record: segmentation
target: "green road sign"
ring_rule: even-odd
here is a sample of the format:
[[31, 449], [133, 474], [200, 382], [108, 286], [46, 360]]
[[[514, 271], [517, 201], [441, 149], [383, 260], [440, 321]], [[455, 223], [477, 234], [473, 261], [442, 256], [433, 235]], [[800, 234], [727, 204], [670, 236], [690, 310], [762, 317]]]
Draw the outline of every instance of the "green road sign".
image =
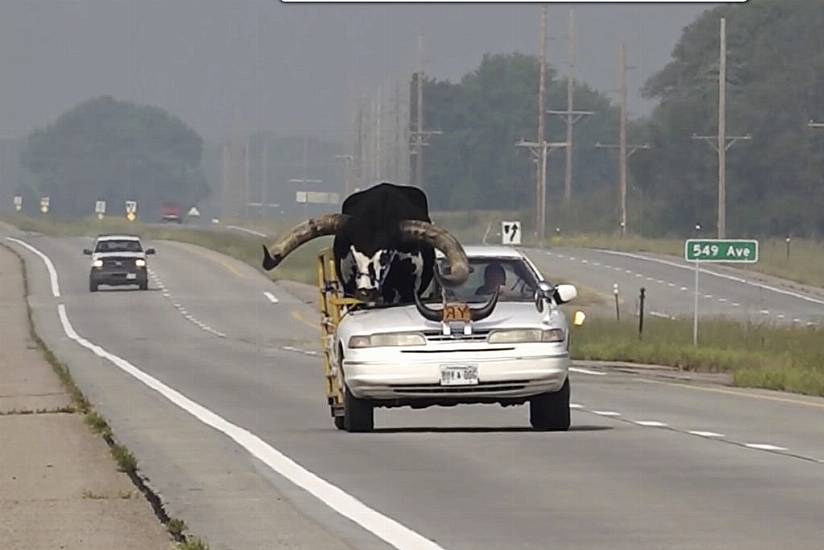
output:
[[691, 262], [720, 262], [743, 263], [758, 263], [758, 240], [730, 239], [688, 239], [685, 244], [685, 260]]

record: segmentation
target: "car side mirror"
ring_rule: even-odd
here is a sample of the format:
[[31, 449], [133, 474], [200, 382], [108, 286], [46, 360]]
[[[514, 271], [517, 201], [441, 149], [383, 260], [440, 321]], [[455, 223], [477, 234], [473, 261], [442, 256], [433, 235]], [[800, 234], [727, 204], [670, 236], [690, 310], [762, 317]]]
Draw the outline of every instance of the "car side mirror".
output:
[[154, 255], [156, 252], [154, 248], [147, 248], [145, 252], [146, 255]]
[[577, 290], [575, 286], [570, 284], [559, 284], [555, 289], [554, 299], [559, 304], [569, 303], [577, 297]]
[[83, 254], [86, 255], [92, 255], [92, 251], [89, 249], [83, 249]]

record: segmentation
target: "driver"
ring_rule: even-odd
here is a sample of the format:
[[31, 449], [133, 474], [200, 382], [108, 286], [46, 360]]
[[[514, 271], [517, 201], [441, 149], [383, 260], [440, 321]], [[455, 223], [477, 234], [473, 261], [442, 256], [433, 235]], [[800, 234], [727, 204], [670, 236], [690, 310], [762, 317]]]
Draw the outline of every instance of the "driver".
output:
[[476, 289], [475, 295], [486, 295], [493, 294], [502, 286], [506, 284], [506, 276], [504, 268], [497, 262], [491, 262], [486, 267], [484, 271], [484, 284]]

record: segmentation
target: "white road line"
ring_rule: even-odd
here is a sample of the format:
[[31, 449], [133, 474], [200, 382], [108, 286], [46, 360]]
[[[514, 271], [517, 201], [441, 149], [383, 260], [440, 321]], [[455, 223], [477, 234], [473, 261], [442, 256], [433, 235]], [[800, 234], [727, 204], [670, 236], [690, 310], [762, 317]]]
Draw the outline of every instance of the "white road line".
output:
[[[821, 305], [824, 305], [824, 300], [814, 298], [809, 296], [794, 292], [777, 288], [772, 286], [747, 280], [743, 278], [711, 271], [704, 269], [699, 269], [702, 273], [729, 280], [781, 294]], [[628, 257], [657, 263], [685, 270], [694, 271], [695, 267], [684, 265], [669, 261], [631, 253], [600, 249], [599, 251], [608, 254]]]
[[238, 226], [232, 225], [226, 225], [227, 228], [248, 233], [256, 236], [263, 237], [268, 237], [268, 235], [254, 230]]
[[666, 427], [669, 426], [665, 423], [658, 421], [653, 421], [641, 420], [639, 421], [634, 421], [636, 424], [647, 427]]
[[687, 433], [698, 436], [710, 438], [723, 438], [724, 434], [714, 432], [706, 431], [688, 431]]
[[740, 304], [736, 302], [732, 302], [731, 305], [734, 307], [740, 307]]
[[776, 446], [769, 444], [745, 443], [744, 445], [749, 448], [760, 450], [773, 451], [787, 451], [787, 448]]
[[631, 274], [634, 272], [630, 270], [625, 270], [625, 273], [630, 274]]
[[577, 367], [569, 367], [569, 371], [583, 374], [600, 376], [604, 376], [608, 373], [602, 372], [594, 371]]
[[710, 294], [706, 294], [705, 293], [704, 298], [709, 299], [711, 299], [713, 296]]
[[277, 473], [309, 493], [340, 514], [361, 526], [392, 546], [399, 549], [415, 549], [444, 550], [440, 546], [392, 519], [384, 515], [306, 469], [249, 431], [230, 422], [157, 379], [147, 374], [130, 363], [77, 334], [70, 322], [64, 304], [58, 304], [58, 313], [66, 336], [102, 358], [106, 359], [122, 370], [158, 393], [205, 424], [223, 433]]
[[601, 264], [598, 262], [592, 262], [592, 265], [596, 266], [600, 266]]
[[575, 403], [570, 403], [569, 406], [570, 409], [582, 409], [583, 407], [583, 405]]
[[784, 319], [785, 317], [785, 315], [784, 314], [780, 314], [776, 317], [779, 319]]
[[584, 264], [588, 264], [589, 263], [588, 260], [584, 259], [583, 259], [580, 261]]
[[770, 311], [765, 309], [761, 309], [763, 310], [760, 310], [760, 313], [764, 315], [769, 315], [770, 313]]
[[688, 290], [687, 287], [682, 287], [684, 286], [680, 287], [681, 292], [682, 291], [686, 291]]
[[614, 411], [604, 411], [592, 410], [593, 413], [598, 415], [610, 417], [615, 417], [620, 416], [622, 415], [618, 412]]
[[797, 318], [794, 318], [793, 321], [795, 323], [800, 323], [802, 322], [801, 319]]
[[662, 313], [655, 311], [650, 311], [649, 314], [655, 317], [663, 318], [667, 319], [671, 319], [671, 316], [667, 314]]
[[58, 276], [54, 265], [50, 258], [33, 246], [21, 240], [11, 237], [5, 237], [9, 241], [15, 243], [26, 248], [41, 258], [45, 263], [49, 276], [51, 290], [53, 297], [61, 297], [59, 286]]
[[660, 284], [664, 284], [665, 281], [658, 279], [655, 281]]
[[723, 303], [727, 302], [727, 299], [725, 298], [718, 298], [718, 302]]
[[642, 274], [638, 273], [637, 272], [635, 276], [639, 278], [642, 278], [643, 276]]
[[572, 261], [576, 260], [576, 258], [572, 256], [569, 256], [568, 259]]
[[653, 282], [653, 278], [651, 277], [646, 277], [646, 280], [651, 282], [652, 280]]
[[271, 302], [274, 303], [278, 303], [279, 301], [275, 295], [271, 292], [267, 291], [262, 292], [266, 298]]

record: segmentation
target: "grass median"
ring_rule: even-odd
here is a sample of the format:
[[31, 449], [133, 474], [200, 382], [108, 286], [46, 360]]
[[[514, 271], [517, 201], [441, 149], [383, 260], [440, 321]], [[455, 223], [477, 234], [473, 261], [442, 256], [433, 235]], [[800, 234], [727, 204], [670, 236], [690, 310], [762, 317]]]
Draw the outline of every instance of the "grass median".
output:
[[573, 334], [572, 352], [574, 359], [617, 361], [673, 366], [685, 370], [731, 374], [735, 385], [785, 391], [824, 397], [824, 331], [813, 328], [751, 324], [719, 319], [702, 320], [700, 327], [699, 347], [692, 346], [692, 320], [672, 320], [652, 318], [645, 320], [643, 339], [639, 339], [637, 320], [618, 321], [593, 318]]

